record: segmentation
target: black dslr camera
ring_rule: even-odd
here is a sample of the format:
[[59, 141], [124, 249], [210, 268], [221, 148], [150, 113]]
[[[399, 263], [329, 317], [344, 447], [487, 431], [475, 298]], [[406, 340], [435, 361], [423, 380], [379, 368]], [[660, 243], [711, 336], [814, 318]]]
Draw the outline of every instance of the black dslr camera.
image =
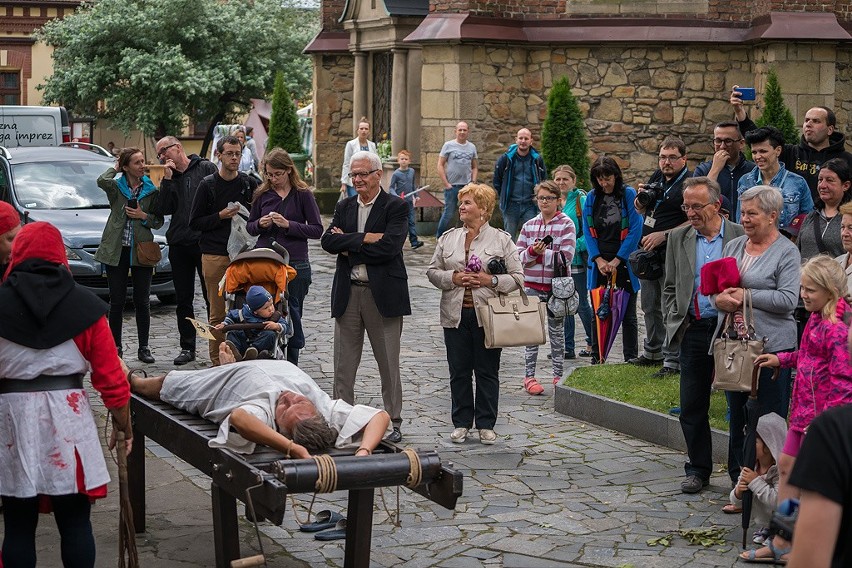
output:
[[643, 190], [639, 192], [636, 198], [640, 206], [644, 209], [650, 208], [664, 197], [665, 189], [661, 183], [657, 182], [653, 182], [644, 186]]

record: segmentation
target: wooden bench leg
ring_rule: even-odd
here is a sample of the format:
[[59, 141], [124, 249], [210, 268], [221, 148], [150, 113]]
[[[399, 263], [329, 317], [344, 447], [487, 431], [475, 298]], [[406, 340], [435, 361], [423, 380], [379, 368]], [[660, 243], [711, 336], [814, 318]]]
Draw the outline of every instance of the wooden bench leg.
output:
[[231, 561], [240, 558], [239, 533], [237, 519], [237, 507], [235, 498], [223, 490], [215, 483], [211, 483], [212, 511], [214, 530], [214, 540], [216, 564], [216, 568], [229, 568]]
[[131, 452], [128, 456], [128, 475], [129, 495], [132, 508], [135, 533], [144, 533], [146, 529], [145, 476], [145, 436], [134, 427], [133, 432], [133, 443]]
[[344, 568], [369, 568], [370, 564], [371, 541], [374, 498], [374, 488], [350, 490], [348, 500], [347, 523], [344, 557]]

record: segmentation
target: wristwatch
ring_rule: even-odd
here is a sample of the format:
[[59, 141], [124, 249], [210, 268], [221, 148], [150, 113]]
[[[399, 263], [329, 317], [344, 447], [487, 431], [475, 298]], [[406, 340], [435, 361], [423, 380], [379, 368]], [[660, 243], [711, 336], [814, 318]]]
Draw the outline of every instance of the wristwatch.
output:
[[492, 287], [495, 288], [498, 286], [498, 281], [499, 283], [497, 276], [493, 275], [492, 274], [491, 283]]

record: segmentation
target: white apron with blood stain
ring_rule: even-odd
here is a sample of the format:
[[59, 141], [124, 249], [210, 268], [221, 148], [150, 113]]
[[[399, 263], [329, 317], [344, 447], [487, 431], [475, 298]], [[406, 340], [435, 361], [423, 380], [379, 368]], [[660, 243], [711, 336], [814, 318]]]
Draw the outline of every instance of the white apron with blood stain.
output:
[[[77, 493], [77, 458], [81, 462], [86, 491], [109, 483], [109, 477], [87, 394], [83, 388], [42, 392], [0, 394], [0, 495], [23, 498], [38, 495], [63, 495]], [[33, 379], [41, 375], [65, 375], [89, 372], [89, 365], [71, 339], [51, 349], [41, 350], [28, 348], [0, 338], [0, 381], [7, 377], [23, 380]]]

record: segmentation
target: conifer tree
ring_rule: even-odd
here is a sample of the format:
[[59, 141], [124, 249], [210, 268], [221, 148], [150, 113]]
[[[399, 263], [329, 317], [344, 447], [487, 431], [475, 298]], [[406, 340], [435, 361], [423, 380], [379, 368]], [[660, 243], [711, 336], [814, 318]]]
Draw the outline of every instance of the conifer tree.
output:
[[573, 168], [577, 176], [577, 187], [589, 188], [588, 142], [584, 120], [576, 99], [572, 93], [568, 78], [564, 76], [554, 82], [548, 97], [546, 117], [543, 124], [541, 145], [543, 158], [548, 172], [560, 165], [567, 164]]
[[762, 114], [756, 121], [757, 126], [773, 126], [779, 129], [784, 135], [785, 143], [795, 144], [799, 141], [800, 131], [797, 127], [793, 115], [783, 100], [780, 84], [775, 70], [771, 69], [768, 74], [764, 98], [764, 109]]
[[290, 153], [303, 153], [304, 151], [299, 130], [298, 118], [292, 98], [286, 86], [283, 73], [279, 71], [276, 76], [273, 97], [268, 140], [266, 145], [268, 149], [279, 147]]

